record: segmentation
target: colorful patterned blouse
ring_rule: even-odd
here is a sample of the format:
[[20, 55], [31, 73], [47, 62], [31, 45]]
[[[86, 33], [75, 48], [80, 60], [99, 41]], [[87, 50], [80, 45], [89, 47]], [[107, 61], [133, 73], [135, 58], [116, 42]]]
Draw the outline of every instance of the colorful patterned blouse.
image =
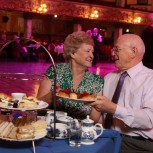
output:
[[[76, 90], [73, 89], [73, 82], [72, 75], [70, 67], [70, 65], [66, 63], [61, 63], [63, 64], [57, 64], [56, 67], [56, 71], [57, 75], [56, 78], [56, 83], [59, 84], [61, 89], [71, 89], [71, 91], [73, 91], [77, 93], [84, 92], [86, 92], [96, 94], [100, 92], [102, 90], [104, 82], [103, 78], [102, 78], [98, 75], [92, 73], [88, 71], [87, 70], [81, 82]], [[90, 114], [91, 110], [91, 107], [89, 106], [84, 105], [84, 103], [71, 101], [66, 100], [63, 98], [59, 98], [58, 103], [59, 104], [57, 110], [61, 110], [67, 112], [69, 116], [73, 117], [74, 118], [82, 119], [86, 118], [86, 116]], [[46, 76], [50, 79], [52, 79], [52, 85], [51, 90], [55, 89], [54, 88], [54, 84], [53, 80], [54, 76], [54, 70], [53, 66], [50, 66], [46, 72]]]

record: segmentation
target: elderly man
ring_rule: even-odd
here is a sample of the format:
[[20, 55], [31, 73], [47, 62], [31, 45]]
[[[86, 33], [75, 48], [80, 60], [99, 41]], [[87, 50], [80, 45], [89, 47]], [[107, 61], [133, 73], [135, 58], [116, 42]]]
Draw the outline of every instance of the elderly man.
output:
[[[120, 132], [122, 137], [122, 142], [121, 149], [120, 153], [152, 153], [153, 149], [152, 144], [153, 146], [153, 70], [148, 68], [143, 65], [142, 60], [145, 52], [145, 48], [144, 44], [142, 40], [138, 35], [132, 34], [124, 34], [119, 37], [112, 51], [112, 56], [115, 62], [115, 64], [118, 69], [118, 71], [109, 74], [105, 76], [105, 80], [103, 92], [103, 96], [97, 96], [96, 101], [88, 105], [93, 106], [97, 111], [102, 112], [105, 116], [105, 124], [106, 128], [110, 128], [106, 126], [106, 122], [109, 118], [109, 123], [111, 123], [111, 118], [107, 116], [112, 116], [113, 118], [112, 124], [108, 125], [112, 128]], [[122, 88], [120, 88], [121, 91], [117, 93], [116, 87], [118, 83], [120, 77], [123, 72], [127, 72], [123, 80], [122, 77]], [[114, 97], [118, 94], [118, 98]], [[119, 84], [117, 88], [120, 86]]]

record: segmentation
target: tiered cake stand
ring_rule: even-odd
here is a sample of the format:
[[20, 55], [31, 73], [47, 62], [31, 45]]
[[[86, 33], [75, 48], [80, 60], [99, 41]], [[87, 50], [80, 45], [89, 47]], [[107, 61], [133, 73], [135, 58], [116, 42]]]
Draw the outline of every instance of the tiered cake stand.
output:
[[[54, 114], [54, 121], [56, 120], [56, 70], [55, 63], [51, 55], [47, 49], [40, 43], [34, 40], [25, 38], [19, 38], [19, 40], [22, 40], [23, 39], [27, 41], [31, 41], [41, 46], [46, 52], [48, 54], [53, 65], [54, 71], [54, 83], [53, 98]], [[42, 106], [37, 107], [39, 108], [37, 109], [27, 109], [29, 110], [25, 109], [24, 110], [22, 109], [16, 108], [18, 109], [10, 108], [0, 108], [0, 109], [4, 109], [9, 111], [9, 110], [13, 111], [12, 110], [24, 111], [28, 112], [30, 111], [34, 111], [38, 112], [36, 111], [39, 109], [50, 108], [50, 106], [48, 106], [48, 104], [44, 102], [44, 105]], [[35, 153], [35, 147], [34, 140], [39, 139], [41, 138], [33, 138], [35, 139], [23, 140], [21, 141], [32, 141], [33, 148], [33, 152]], [[8, 45], [15, 41], [16, 40], [11, 40], [13, 41], [10, 41], [3, 45], [1, 49], [0, 48], [0, 52]], [[54, 136], [54, 140], [55, 138], [55, 132], [56, 126], [55, 121], [54, 124], [54, 130], [53, 132]], [[18, 140], [13, 140], [2, 138], [0, 139], [3, 139], [13, 141], [20, 141]], [[11, 73], [14, 75], [21, 75], [21, 73], [17, 74], [19, 73], [13, 73], [15, 74]], [[7, 76], [6, 72], [3, 76], [2, 74], [2, 77], [6, 77]]]

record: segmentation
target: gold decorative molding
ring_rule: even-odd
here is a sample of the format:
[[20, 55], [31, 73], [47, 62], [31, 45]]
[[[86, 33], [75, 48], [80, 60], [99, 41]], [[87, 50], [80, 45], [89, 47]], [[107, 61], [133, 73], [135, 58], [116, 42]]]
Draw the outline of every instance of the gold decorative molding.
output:
[[[119, 8], [115, 7], [114, 8], [105, 6], [91, 4], [74, 2], [59, 0], [46, 0], [47, 8], [48, 6], [48, 11], [46, 14], [54, 15], [55, 14], [59, 15], [66, 16], [81, 18], [85, 18], [92, 19], [90, 16], [90, 15], [93, 10], [97, 10], [99, 14], [99, 17], [95, 19], [98, 20], [100, 20], [114, 22], [120, 22], [125, 23], [134, 24], [134, 19], [138, 17], [141, 17], [141, 23], [137, 23], [139, 24], [148, 25], [153, 23], [153, 13], [145, 11], [140, 11], [132, 9]], [[35, 5], [39, 0], [1, 0], [1, 2], [0, 9], [7, 10], [15, 10], [25, 12], [32, 12], [33, 8]]]
[[31, 2], [34, 0], [1, 0], [1, 2], [0, 9], [5, 10], [14, 10], [18, 11], [31, 12], [31, 8], [33, 7], [33, 3]]

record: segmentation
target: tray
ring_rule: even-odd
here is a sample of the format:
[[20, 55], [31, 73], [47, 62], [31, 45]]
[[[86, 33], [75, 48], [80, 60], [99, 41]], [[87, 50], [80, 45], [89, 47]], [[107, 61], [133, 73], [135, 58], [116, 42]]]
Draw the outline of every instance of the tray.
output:
[[57, 94], [55, 95], [59, 98], [61, 98], [72, 101], [82, 103], [82, 102], [85, 103], [90, 102], [88, 103], [93, 102], [96, 101], [94, 99], [92, 100], [79, 99], [75, 99], [61, 96]]
[[30, 110], [37, 110], [47, 108], [49, 104], [43, 101], [37, 101], [38, 103], [38, 107], [36, 108], [14, 108], [9, 106], [7, 107], [1, 107], [0, 105], [0, 108], [4, 109], [15, 110], [27, 111]]
[[38, 140], [45, 137], [46, 135], [47, 134], [33, 138], [29, 139], [13, 139], [2, 137], [0, 137], [0, 139], [8, 141], [20, 141], [18, 142], [31, 141]]

